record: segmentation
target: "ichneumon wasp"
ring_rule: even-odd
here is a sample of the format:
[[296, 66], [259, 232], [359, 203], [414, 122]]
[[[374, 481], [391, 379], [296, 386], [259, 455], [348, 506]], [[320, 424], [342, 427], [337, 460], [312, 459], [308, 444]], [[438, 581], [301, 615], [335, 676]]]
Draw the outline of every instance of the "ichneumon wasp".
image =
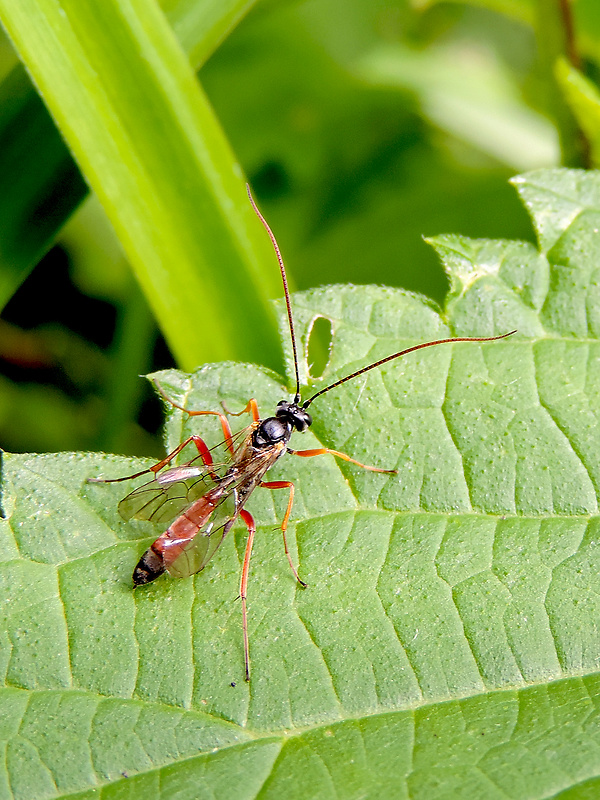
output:
[[[305, 432], [313, 421], [307, 409], [316, 398], [350, 380], [395, 359], [421, 349], [447, 343], [495, 341], [512, 335], [515, 331], [492, 337], [459, 337], [435, 340], [415, 345], [381, 359], [350, 374], [319, 390], [305, 401], [301, 400], [298, 358], [290, 297], [283, 260], [274, 235], [255, 203], [248, 186], [250, 202], [269, 235], [277, 257], [282, 278], [295, 371], [295, 392], [293, 400], [280, 400], [273, 416], [261, 419], [256, 399], [251, 399], [243, 410], [234, 414], [225, 408], [221, 411], [203, 411], [189, 410], [170, 399], [158, 384], [156, 388], [166, 401], [190, 416], [212, 415], [219, 418], [229, 459], [221, 465], [213, 461], [212, 451], [199, 435], [191, 435], [163, 459], [146, 470], [118, 479], [89, 478], [93, 482], [117, 483], [153, 473], [151, 481], [135, 489], [119, 503], [119, 512], [124, 519], [140, 519], [166, 523], [170, 525], [143, 554], [133, 572], [133, 584], [139, 586], [151, 582], [166, 572], [175, 577], [187, 577], [203, 570], [238, 518], [242, 519], [248, 532], [240, 583], [246, 680], [250, 680], [250, 661], [247, 616], [247, 589], [250, 561], [256, 528], [253, 517], [244, 507], [256, 487], [289, 490], [288, 504], [281, 525], [286, 556], [296, 581], [305, 587], [292, 560], [285, 536], [294, 500], [294, 484], [289, 481], [264, 481], [266, 473], [284, 453], [302, 457], [329, 454], [371, 471], [392, 474], [397, 471], [366, 465], [345, 454], [325, 447], [295, 451], [288, 446], [293, 432]], [[199, 455], [186, 464], [169, 467], [174, 458], [190, 443], [196, 446]], [[253, 422], [238, 433], [233, 435], [227, 416], [237, 416], [250, 412]]]

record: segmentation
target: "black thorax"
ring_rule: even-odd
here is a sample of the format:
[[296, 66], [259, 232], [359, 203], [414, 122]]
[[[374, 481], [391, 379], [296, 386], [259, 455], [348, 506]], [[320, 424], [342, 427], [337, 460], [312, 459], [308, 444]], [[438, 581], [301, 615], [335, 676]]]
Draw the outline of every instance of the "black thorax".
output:
[[263, 419], [254, 432], [252, 442], [255, 447], [264, 448], [280, 442], [288, 443], [294, 430], [304, 432], [312, 423], [312, 419], [309, 413], [295, 402], [290, 402], [283, 400], [277, 404], [276, 416]]

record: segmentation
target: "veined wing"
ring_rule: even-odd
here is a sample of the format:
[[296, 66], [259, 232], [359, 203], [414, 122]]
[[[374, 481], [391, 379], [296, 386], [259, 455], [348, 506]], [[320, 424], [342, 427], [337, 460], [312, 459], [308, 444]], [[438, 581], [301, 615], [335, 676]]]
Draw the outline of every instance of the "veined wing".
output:
[[[192, 463], [167, 470], [150, 483], [133, 492], [123, 502], [123, 513], [143, 514], [152, 519], [162, 518], [166, 498], [173, 501], [169, 506], [169, 518], [176, 506], [181, 512], [141, 558], [133, 574], [134, 584], [139, 585], [149, 582], [166, 570], [174, 577], [186, 577], [203, 569], [214, 554], [233, 525], [244, 504], [269, 468], [285, 450], [285, 443], [279, 443], [263, 450], [256, 449], [248, 438], [236, 451], [223, 476], [210, 478], [212, 470], [201, 468]], [[212, 485], [206, 485], [208, 479], [212, 480]], [[194, 493], [196, 498], [188, 502]], [[203, 473], [196, 477], [196, 471]]]
[[[197, 456], [188, 463], [161, 471], [154, 479], [135, 489], [120, 501], [118, 508], [121, 517], [126, 520], [134, 519], [147, 520], [159, 523], [168, 523], [197, 499], [217, 485], [218, 481], [208, 473], [214, 476], [222, 475], [228, 463], [215, 463], [208, 467], [204, 464], [201, 456]], [[246, 435], [247, 428], [232, 435], [232, 442], [237, 442]], [[209, 449], [210, 452], [223, 448], [226, 444], [222, 442]]]
[[163, 560], [167, 570], [173, 577], [186, 577], [202, 570], [214, 554], [233, 525], [243, 505], [269, 468], [285, 450], [285, 445], [281, 444], [269, 450], [259, 451], [249, 448], [241, 453], [237, 465], [238, 472], [231, 471], [219, 485], [204, 495], [170, 526], [163, 536], [172, 541], [172, 553], [175, 557], [170, 565], [166, 551], [171, 545], [162, 548]]
[[[204, 498], [199, 499], [200, 514], [197, 520], [194, 519], [193, 507], [189, 509], [184, 518], [179, 518], [168, 531], [167, 535], [178, 522], [182, 528], [188, 528], [189, 543], [181, 547], [181, 540], [174, 539], [174, 553], [175, 557], [169, 565], [169, 549], [167, 544], [163, 549], [163, 559], [169, 574], [174, 577], [181, 578], [187, 577], [201, 571], [213, 556], [235, 521], [239, 510], [236, 490], [233, 486], [225, 491], [212, 512], [202, 506]], [[196, 530], [195, 536], [191, 529], [192, 525]], [[220, 492], [217, 486], [215, 493]], [[205, 496], [207, 500], [211, 496]]]
[[164, 472], [149, 482], [135, 489], [120, 502], [118, 508], [121, 517], [126, 520], [133, 519], [147, 520], [160, 523], [170, 522], [187, 507], [216, 485], [214, 480], [207, 474], [206, 470], [189, 466], [183, 467], [176, 467]]

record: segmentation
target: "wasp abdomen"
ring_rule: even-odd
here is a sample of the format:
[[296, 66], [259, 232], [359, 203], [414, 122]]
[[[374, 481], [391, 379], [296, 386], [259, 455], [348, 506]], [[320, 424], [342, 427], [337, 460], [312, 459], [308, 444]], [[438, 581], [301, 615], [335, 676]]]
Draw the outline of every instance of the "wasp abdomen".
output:
[[162, 557], [159, 555], [150, 547], [143, 555], [140, 559], [134, 570], [132, 578], [135, 586], [147, 584], [157, 578], [165, 572], [165, 568]]

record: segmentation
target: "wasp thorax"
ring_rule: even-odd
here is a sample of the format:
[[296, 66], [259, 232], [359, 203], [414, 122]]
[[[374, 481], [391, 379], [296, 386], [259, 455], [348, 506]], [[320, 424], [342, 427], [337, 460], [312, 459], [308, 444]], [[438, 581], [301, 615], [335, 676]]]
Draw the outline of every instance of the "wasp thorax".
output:
[[276, 417], [271, 417], [262, 421], [259, 426], [254, 432], [253, 437], [253, 442], [256, 447], [268, 446], [282, 441], [286, 442], [289, 441], [293, 429], [291, 423], [287, 420], [283, 420]]
[[295, 402], [291, 403], [282, 399], [278, 404], [276, 412], [276, 416], [281, 419], [288, 420], [294, 428], [300, 432], [304, 432], [312, 423], [312, 416]]

